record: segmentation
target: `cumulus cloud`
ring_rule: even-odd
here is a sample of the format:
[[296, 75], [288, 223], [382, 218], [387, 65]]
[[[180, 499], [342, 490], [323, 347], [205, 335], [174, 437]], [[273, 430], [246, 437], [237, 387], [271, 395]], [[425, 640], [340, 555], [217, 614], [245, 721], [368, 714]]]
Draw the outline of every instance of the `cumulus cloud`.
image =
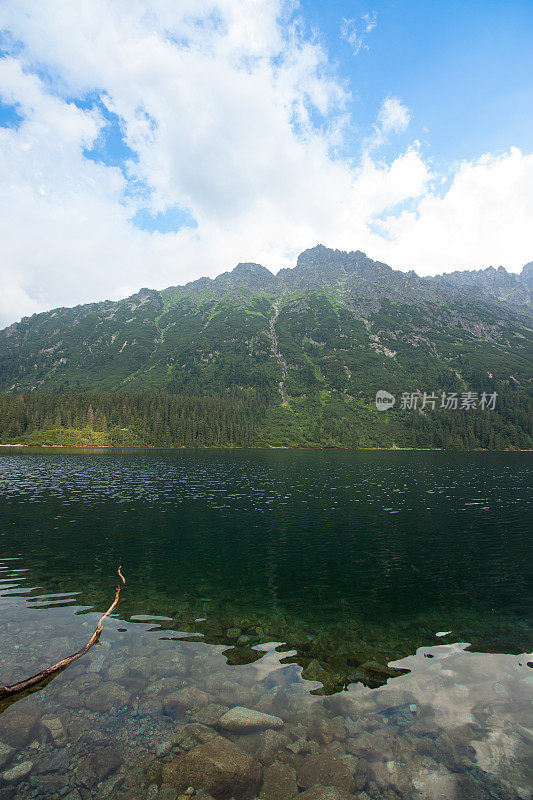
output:
[[[6, 57], [0, 58], [0, 99], [16, 107], [21, 123], [0, 129], [0, 321], [5, 324], [40, 309], [126, 295], [144, 286], [159, 288], [218, 273], [243, 260], [259, 261], [272, 269], [292, 265], [299, 251], [320, 241], [329, 246], [366, 250], [371, 256], [426, 273], [439, 271], [452, 239], [454, 256], [467, 266], [479, 266], [499, 259], [515, 268], [531, 258], [526, 220], [530, 213], [531, 158], [517, 151], [459, 166], [445, 194], [435, 192], [438, 181], [417, 142], [387, 162], [376, 159], [377, 140], [358, 162], [338, 154], [351, 121], [346, 109], [350, 89], [334, 71], [325, 49], [306, 31], [291, 0], [160, 0], [153, 5], [140, 0], [90, 0], [80, 6], [59, 0], [3, 0], [0, 11]], [[382, 142], [407, 128], [410, 112], [397, 97], [387, 97], [378, 113], [373, 136]], [[180, 208], [196, 224], [165, 232], [142, 230], [134, 223], [140, 213], [161, 214]]]
[[415, 210], [404, 211], [397, 216], [388, 216], [381, 222], [381, 231], [390, 240], [381, 247], [384, 257], [404, 267], [410, 265], [419, 272], [433, 274], [443, 271], [502, 264], [516, 271], [533, 257], [532, 221], [533, 217], [533, 154], [526, 155], [514, 147], [502, 155], [487, 154], [471, 162], [463, 162], [452, 176], [451, 181], [443, 193], [429, 192], [422, 197]]
[[384, 136], [393, 133], [400, 133], [405, 131], [409, 125], [410, 117], [409, 109], [396, 97], [389, 96], [383, 102], [379, 110], [378, 117], [378, 124]]
[[410, 111], [402, 102], [399, 98], [392, 96], [388, 96], [383, 101], [379, 109], [376, 122], [373, 126], [373, 135], [367, 138], [364, 143], [364, 149], [366, 153], [378, 148], [390, 139], [391, 135], [405, 132], [409, 126], [410, 118]]

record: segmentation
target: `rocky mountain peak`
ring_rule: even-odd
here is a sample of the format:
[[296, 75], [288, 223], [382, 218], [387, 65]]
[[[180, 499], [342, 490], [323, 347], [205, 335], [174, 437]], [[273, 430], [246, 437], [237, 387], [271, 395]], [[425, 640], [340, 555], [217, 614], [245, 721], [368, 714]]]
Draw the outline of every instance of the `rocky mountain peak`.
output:
[[259, 275], [263, 277], [267, 276], [272, 274], [268, 269], [261, 265], [253, 262], [241, 262], [236, 265], [232, 271], [233, 275]]
[[521, 280], [529, 285], [532, 290], [533, 288], [533, 261], [528, 263], [524, 266], [520, 275]]

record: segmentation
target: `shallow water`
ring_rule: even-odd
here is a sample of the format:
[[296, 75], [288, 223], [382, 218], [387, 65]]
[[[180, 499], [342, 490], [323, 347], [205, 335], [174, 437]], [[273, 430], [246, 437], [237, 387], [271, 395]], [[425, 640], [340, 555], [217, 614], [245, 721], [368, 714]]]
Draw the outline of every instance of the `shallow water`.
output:
[[[530, 454], [258, 451], [26, 452], [0, 453], [0, 684], [15, 682], [80, 647], [113, 597], [118, 563], [128, 579], [116, 614], [106, 624], [101, 644], [40, 691], [5, 708], [0, 715], [0, 798], [176, 798], [186, 761], [214, 733], [250, 755], [249, 784], [212, 788], [214, 795], [284, 800], [322, 783], [361, 798], [526, 798], [531, 796], [531, 698], [533, 694], [531, 602], [531, 459]], [[236, 705], [281, 716], [284, 726], [275, 747], [266, 733], [237, 735], [219, 727], [219, 717]]]

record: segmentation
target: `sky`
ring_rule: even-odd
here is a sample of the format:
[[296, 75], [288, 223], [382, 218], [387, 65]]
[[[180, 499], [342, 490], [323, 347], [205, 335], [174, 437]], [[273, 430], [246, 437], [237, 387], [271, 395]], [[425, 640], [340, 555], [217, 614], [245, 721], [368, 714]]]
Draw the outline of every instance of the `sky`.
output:
[[533, 256], [533, 7], [532, 1], [369, 0], [86, 0], [82, 5], [64, 0], [0, 0], [0, 326], [53, 307], [127, 296], [144, 286], [159, 289], [228, 270], [240, 261], [256, 261], [274, 271], [295, 264], [299, 252], [318, 243], [344, 250], [360, 250], [401, 270], [415, 269], [421, 275], [502, 265], [517, 273]]

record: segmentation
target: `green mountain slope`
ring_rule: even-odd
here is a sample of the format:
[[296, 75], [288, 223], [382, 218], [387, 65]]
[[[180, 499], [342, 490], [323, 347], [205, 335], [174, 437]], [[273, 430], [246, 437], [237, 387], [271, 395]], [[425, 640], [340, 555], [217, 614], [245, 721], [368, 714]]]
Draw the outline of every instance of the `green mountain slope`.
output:
[[[244, 402], [250, 418], [244, 440], [232, 439], [227, 431], [209, 444], [288, 444], [350, 446], [414, 446], [531, 447], [529, 405], [533, 354], [530, 296], [530, 269], [505, 284], [506, 301], [494, 296], [494, 270], [469, 282], [461, 272], [430, 279], [396, 271], [359, 253], [344, 253], [319, 246], [303, 253], [294, 269], [282, 269], [276, 276], [257, 264], [243, 264], [213, 280], [205, 279], [160, 291], [145, 289], [126, 300], [93, 304], [34, 315], [0, 332], [0, 390], [9, 393], [55, 394], [64, 411], [56, 412], [54, 428], [65, 428], [63, 417], [71, 393], [93, 392], [93, 403], [105, 407], [107, 393], [119, 393], [137, 408], [145, 394], [158, 390], [170, 405], [180, 398], [218, 398], [228, 413]], [[470, 392], [499, 394], [494, 412], [479, 409], [467, 411], [431, 409], [401, 410], [401, 393]], [[135, 442], [186, 444], [184, 433], [148, 434], [139, 409]], [[393, 410], [377, 413], [373, 399], [378, 389], [386, 389], [399, 399]], [[44, 429], [44, 420], [2, 432], [4, 439]], [[120, 418], [116, 425], [131, 430]]]

